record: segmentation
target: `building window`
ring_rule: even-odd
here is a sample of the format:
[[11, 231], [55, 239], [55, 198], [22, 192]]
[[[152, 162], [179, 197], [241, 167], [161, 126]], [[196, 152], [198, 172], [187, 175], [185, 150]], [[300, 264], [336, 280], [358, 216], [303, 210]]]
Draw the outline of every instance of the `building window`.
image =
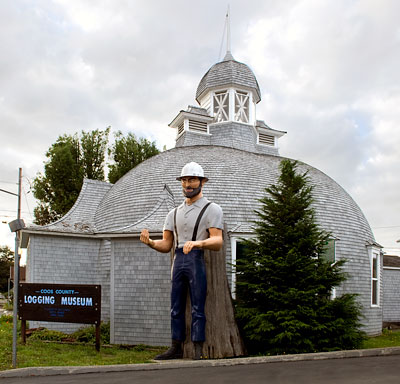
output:
[[275, 146], [275, 137], [271, 135], [265, 133], [259, 132], [258, 136], [258, 140], [259, 144], [261, 144], [271, 146]]
[[180, 136], [184, 131], [184, 122], [182, 121], [180, 125], [179, 123], [178, 130], [178, 136]]
[[192, 131], [204, 133], [208, 133], [207, 123], [206, 122], [191, 120], [189, 120], [189, 130]]
[[230, 120], [229, 119], [229, 95], [227, 91], [221, 91], [215, 93], [213, 100], [214, 107], [213, 108], [214, 116], [217, 122], [226, 121]]
[[[335, 263], [336, 261], [336, 246], [335, 239], [328, 239], [325, 244], [325, 247], [323, 252], [321, 255], [322, 258], [329, 262], [330, 262], [331, 265]], [[331, 299], [332, 299], [336, 298], [337, 294], [336, 293], [336, 287], [333, 287], [330, 295]]]
[[336, 259], [335, 252], [335, 240], [333, 239], [328, 239], [325, 244], [325, 248], [321, 256], [327, 261], [328, 261], [332, 264], [335, 263]]
[[380, 272], [379, 263], [379, 254], [375, 253], [372, 254], [371, 273], [371, 305], [374, 306], [379, 306], [379, 286], [380, 281], [379, 277], [380, 275], [379, 270]]
[[236, 295], [238, 287], [237, 286], [237, 281], [240, 281], [240, 273], [236, 273], [236, 267], [235, 267], [238, 260], [240, 260], [244, 259], [245, 255], [245, 246], [242, 240], [238, 238], [232, 237], [231, 240], [231, 246], [232, 262], [233, 270], [232, 268], [231, 288], [232, 298], [236, 300]]
[[367, 250], [369, 258], [370, 263], [371, 283], [371, 307], [379, 307], [381, 303], [380, 304], [381, 280], [381, 246], [376, 243], [369, 243], [367, 246]]
[[245, 92], [237, 91], [235, 93], [235, 121], [247, 123], [249, 122], [249, 94]]

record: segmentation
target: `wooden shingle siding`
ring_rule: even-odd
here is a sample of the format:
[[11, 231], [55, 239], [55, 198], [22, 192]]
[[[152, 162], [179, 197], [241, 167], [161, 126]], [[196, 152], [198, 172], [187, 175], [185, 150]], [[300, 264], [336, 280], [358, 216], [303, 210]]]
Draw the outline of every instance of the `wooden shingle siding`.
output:
[[209, 130], [210, 136], [196, 135], [193, 130], [184, 132], [178, 139], [176, 143], [176, 147], [203, 145], [223, 146], [243, 150], [255, 153], [270, 155], [278, 155], [278, 148], [273, 146], [269, 146], [257, 144], [257, 135], [256, 130], [252, 126], [235, 122], [225, 122], [223, 123], [219, 123], [209, 124]]
[[[400, 323], [400, 268], [399, 263], [400, 257], [394, 256], [384, 256], [383, 279], [383, 300], [384, 304], [383, 311], [383, 321], [386, 323]], [[392, 260], [388, 259], [392, 257]]]
[[[44, 237], [38, 251], [34, 252], [35, 264], [34, 281], [44, 281], [51, 271], [57, 271], [54, 280], [62, 280], [72, 275], [79, 281], [103, 282], [105, 297], [111, 297], [109, 260], [110, 246], [114, 249], [113, 270], [114, 288], [113, 295], [115, 342], [153, 344], [156, 338], [166, 344], [170, 329], [165, 324], [169, 302], [168, 278], [170, 270], [168, 255], [159, 254], [142, 246], [137, 237], [141, 229], [146, 227], [161, 235], [165, 216], [171, 207], [180, 203], [183, 199], [180, 183], [175, 180], [183, 165], [190, 161], [195, 161], [202, 165], [209, 180], [204, 187], [204, 193], [207, 198], [221, 205], [228, 231], [238, 227], [236, 235], [240, 236], [242, 231], [248, 231], [249, 223], [257, 219], [254, 210], [259, 207], [259, 199], [263, 196], [265, 187], [277, 182], [279, 175], [279, 165], [282, 157], [251, 152], [226, 146], [196, 145], [180, 147], [165, 151], [140, 164], [121, 179], [104, 194], [102, 184], [90, 184], [98, 187], [98, 205], [95, 210], [91, 204], [79, 208], [81, 216], [75, 215], [77, 221], [83, 216], [91, 220], [88, 225], [106, 238], [111, 233], [110, 243], [103, 243], [99, 240], [77, 240], [52, 236]], [[336, 183], [322, 172], [306, 164], [300, 164], [299, 172], [308, 171], [310, 181], [314, 186], [314, 206], [319, 224], [336, 238], [336, 259], [346, 259], [345, 269], [350, 278], [336, 291], [357, 293], [365, 316], [365, 330], [371, 334], [379, 333], [382, 323], [382, 308], [371, 308], [371, 275], [366, 243], [373, 240], [372, 232], [363, 214], [352, 198]], [[152, 287], [162, 286], [166, 297], [150, 290], [151, 296], [144, 295], [144, 290], [135, 284], [147, 284], [145, 280], [158, 282]], [[158, 329], [154, 335], [145, 325], [151, 313], [155, 322], [166, 327], [165, 335]], [[119, 234], [123, 235], [130, 234], [134, 237], [128, 241], [114, 239]], [[227, 239], [227, 262], [231, 261], [230, 239]], [[226, 125], [233, 135], [240, 124]], [[59, 221], [52, 229], [64, 230], [63, 221]], [[69, 220], [67, 230], [80, 230]], [[38, 244], [35, 235], [31, 240], [33, 248]], [[65, 258], [65, 268], [60, 267], [59, 260]], [[93, 198], [96, 189], [87, 189]], [[133, 290], [138, 290], [133, 301], [131, 297]], [[208, 136], [189, 132], [195, 136]], [[42, 264], [51, 270], [41, 269]], [[58, 256], [52, 260], [54, 251]], [[242, 143], [245, 148], [248, 138]], [[87, 198], [82, 195], [81, 202]], [[76, 213], [71, 213], [68, 220]], [[159, 313], [156, 308], [163, 308]], [[147, 264], [146, 258], [152, 262]]]
[[256, 94], [256, 103], [260, 101], [261, 97], [261, 94], [259, 86], [255, 76], [251, 69], [245, 64], [232, 60], [223, 61], [212, 66], [205, 75], [204, 75], [199, 84], [196, 93], [196, 100], [200, 99], [204, 92], [208, 89], [224, 86], [230, 86], [233, 84], [254, 90]]
[[[27, 263], [29, 267], [27, 282], [43, 283], [80, 284], [98, 284], [102, 285], [102, 321], [109, 321], [110, 317], [110, 242], [103, 239], [95, 239], [80, 237], [55, 235], [50, 233], [49, 235], [31, 235], [27, 255]], [[36, 327], [43, 326], [50, 329], [59, 330], [66, 332], [72, 332], [83, 326], [82, 324], [36, 322], [31, 321], [29, 327]]]
[[113, 296], [114, 322], [112, 338], [114, 343], [123, 344], [170, 345], [170, 273], [171, 263], [169, 254], [161, 254], [153, 250], [136, 240], [121, 239], [113, 241], [113, 266], [114, 274], [113, 287], [114, 291]]
[[[110, 320], [112, 342], [122, 344], [168, 345], [170, 341], [170, 254], [160, 254], [139, 242], [140, 231], [146, 227], [154, 238], [161, 237], [165, 218], [168, 212], [183, 201], [181, 184], [176, 179], [185, 164], [193, 160], [202, 166], [209, 180], [204, 187], [204, 196], [222, 207], [228, 235], [225, 239], [228, 280], [232, 281], [230, 264], [232, 260], [231, 239], [252, 234], [253, 221], [258, 220], [255, 210], [260, 209], [260, 200], [264, 195], [265, 188], [277, 183], [280, 173], [280, 164], [283, 158], [279, 156], [277, 141], [285, 132], [272, 129], [263, 120], [244, 122], [218, 121], [210, 114], [212, 95], [221, 90], [249, 92], [249, 120], [256, 120], [255, 106], [260, 100], [260, 91], [256, 78], [249, 67], [234, 60], [228, 53], [223, 61], [212, 66], [201, 80], [196, 93], [196, 99], [201, 101], [201, 107], [189, 106], [188, 110], [180, 112], [170, 125], [178, 131], [175, 148], [163, 152], [141, 163], [125, 175], [114, 185], [99, 181], [85, 180], [80, 195], [71, 210], [59, 221], [43, 227], [32, 225], [22, 232], [30, 235], [27, 262], [27, 278], [34, 282], [102, 284], [103, 321]], [[347, 260], [343, 267], [349, 278], [336, 290], [336, 294], [355, 293], [362, 307], [364, 330], [369, 334], [381, 333], [383, 310], [382, 303], [391, 300], [384, 291], [396, 292], [397, 279], [379, 263], [379, 275], [386, 285], [380, 289], [379, 306], [371, 306], [371, 268], [368, 250], [374, 238], [368, 223], [359, 207], [340, 185], [320, 171], [304, 163], [299, 163], [298, 172], [306, 172], [313, 187], [313, 206], [318, 224], [336, 239], [336, 260]], [[385, 318], [400, 316], [393, 308], [385, 307]], [[45, 325], [62, 329], [72, 329], [70, 324]], [[392, 305], [400, 307], [398, 292]], [[228, 119], [235, 119], [231, 112]]]

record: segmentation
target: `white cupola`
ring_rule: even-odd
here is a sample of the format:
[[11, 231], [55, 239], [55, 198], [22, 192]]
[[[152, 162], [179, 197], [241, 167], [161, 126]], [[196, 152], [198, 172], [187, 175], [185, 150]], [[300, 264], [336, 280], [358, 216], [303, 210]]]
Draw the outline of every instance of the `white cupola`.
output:
[[213, 65], [203, 77], [198, 86], [196, 93], [196, 99], [200, 106], [208, 111], [209, 115], [213, 117], [215, 122], [228, 122], [228, 121], [254, 125], [256, 121], [256, 105], [261, 99], [261, 95], [259, 86], [254, 74], [248, 66], [235, 60], [229, 50], [222, 61]]
[[256, 105], [261, 101], [261, 94], [258, 82], [252, 70], [245, 64], [235, 60], [231, 53], [230, 45], [229, 16], [227, 13], [227, 51], [223, 60], [213, 65], [202, 78], [197, 88], [195, 97], [199, 107], [188, 106], [187, 110], [181, 110], [169, 125], [177, 131], [176, 147], [202, 145], [208, 145], [229, 147], [251, 152], [273, 155], [278, 155], [278, 139], [286, 133], [271, 128], [263, 121], [256, 119]]

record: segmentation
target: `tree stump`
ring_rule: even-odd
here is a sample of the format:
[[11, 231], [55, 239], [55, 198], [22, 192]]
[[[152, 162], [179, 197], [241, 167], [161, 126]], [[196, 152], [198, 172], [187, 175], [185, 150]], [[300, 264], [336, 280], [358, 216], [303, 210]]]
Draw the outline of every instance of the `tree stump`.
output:
[[[207, 295], [205, 308], [206, 320], [206, 340], [203, 346], [203, 355], [211, 359], [242, 356], [247, 354], [235, 320], [232, 300], [226, 272], [225, 242], [223, 248], [217, 252], [205, 250], [204, 255], [206, 267], [207, 281]], [[186, 340], [184, 344], [184, 358], [194, 358], [194, 348], [190, 338], [191, 324], [191, 309], [190, 296], [188, 292], [186, 311]]]

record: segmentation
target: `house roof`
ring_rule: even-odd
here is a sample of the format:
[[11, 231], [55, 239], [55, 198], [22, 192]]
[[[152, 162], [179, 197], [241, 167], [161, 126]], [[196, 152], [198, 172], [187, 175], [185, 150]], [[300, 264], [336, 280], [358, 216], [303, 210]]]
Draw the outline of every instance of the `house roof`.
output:
[[59, 220], [45, 226], [41, 226], [32, 224], [26, 229], [33, 231], [58, 232], [83, 234], [92, 234], [96, 233], [95, 221], [94, 220], [95, 213], [100, 202], [110, 189], [112, 188], [113, 184], [96, 180], [84, 179], [81, 191], [75, 203], [66, 215], [65, 215]]
[[[94, 226], [100, 233], [136, 233], [147, 226], [152, 230], [162, 230], [166, 214], [170, 209], [180, 204], [183, 199], [180, 183], [175, 180], [184, 164], [191, 161], [196, 161], [202, 165], [209, 179], [204, 188], [204, 194], [210, 200], [220, 204], [224, 212], [224, 218], [229, 233], [247, 233], [251, 231], [252, 221], [258, 220], [254, 210], [260, 207], [259, 199], [263, 196], [265, 187], [277, 182], [280, 172], [279, 165], [283, 157], [252, 153], [232, 148], [211, 146], [192, 146], [175, 148], [164, 152], [140, 164], [121, 179], [110, 189], [101, 201], [94, 217]], [[298, 168], [301, 173], [307, 171], [311, 182], [314, 186], [314, 206], [317, 220], [326, 230], [331, 231], [333, 236], [342, 239], [361, 237], [365, 240], [373, 241], [373, 236], [367, 221], [356, 203], [336, 182], [320, 171], [308, 165], [301, 163]]]
[[383, 266], [386, 267], [395, 267], [400, 268], [400, 256], [384, 255], [383, 258]]
[[[204, 194], [208, 199], [221, 205], [229, 235], [244, 234], [252, 231], [253, 221], [259, 219], [254, 211], [260, 207], [259, 199], [264, 196], [265, 187], [277, 182], [280, 172], [279, 165], [283, 157], [260, 154], [227, 147], [209, 146], [192, 146], [175, 148], [161, 153], [141, 163], [129, 172], [114, 185], [86, 179], [78, 200], [69, 213], [57, 222], [46, 226], [32, 226], [26, 229], [30, 232], [50, 233], [61, 232], [66, 234], [107, 235], [129, 234], [136, 235], [145, 227], [154, 232], [161, 232], [167, 212], [183, 201], [181, 186], [176, 179], [185, 163], [195, 161], [202, 165], [209, 180], [204, 186]], [[299, 172], [307, 172], [313, 187], [315, 217], [325, 230], [330, 231], [335, 237], [345, 241], [352, 239], [363, 239], [363, 241], [373, 241], [373, 236], [369, 225], [360, 209], [354, 201], [336, 182], [320, 171], [304, 163], [299, 163]]]
[[246, 64], [237, 61], [230, 55], [226, 55], [223, 61], [220, 62], [213, 65], [202, 78], [198, 86], [196, 93], [196, 99], [199, 103], [200, 98], [206, 91], [223, 86], [241, 86], [255, 91], [255, 102], [258, 103], [261, 99], [261, 92], [256, 78], [253, 72]]
[[[253, 222], [259, 218], [254, 211], [260, 208], [260, 200], [265, 194], [265, 188], [277, 183], [280, 173], [280, 165], [282, 158], [275, 153], [258, 151], [255, 133], [256, 129], [263, 129], [278, 137], [286, 132], [273, 130], [261, 120], [257, 120], [256, 127], [236, 122], [218, 123], [218, 129], [213, 130], [211, 135], [197, 135], [201, 138], [206, 137], [210, 144], [204, 146], [202, 141], [182, 145], [161, 153], [139, 164], [114, 184], [89, 180], [85, 180], [77, 202], [65, 216], [56, 222], [44, 227], [30, 226], [25, 232], [56, 233], [78, 235], [111, 236], [137, 235], [143, 227], [155, 232], [161, 232], [167, 213], [183, 201], [181, 185], [176, 179], [185, 164], [193, 160], [202, 165], [209, 180], [204, 187], [204, 194], [210, 200], [219, 204], [223, 209], [225, 221], [229, 235], [247, 234], [252, 231]], [[315, 216], [320, 225], [334, 237], [348, 243], [359, 242], [364, 246], [366, 242], [374, 242], [373, 235], [368, 223], [359, 207], [340, 185], [320, 171], [304, 163], [299, 163], [298, 171], [307, 173], [313, 188]], [[197, 98], [212, 87], [234, 84], [253, 89], [260, 101], [260, 90], [255, 76], [247, 65], [236, 61], [228, 53], [223, 61], [212, 66], [201, 80], [196, 93]], [[191, 106], [185, 113], [193, 114], [207, 118], [207, 109]], [[214, 142], [210, 141], [209, 136], [214, 137]]]

